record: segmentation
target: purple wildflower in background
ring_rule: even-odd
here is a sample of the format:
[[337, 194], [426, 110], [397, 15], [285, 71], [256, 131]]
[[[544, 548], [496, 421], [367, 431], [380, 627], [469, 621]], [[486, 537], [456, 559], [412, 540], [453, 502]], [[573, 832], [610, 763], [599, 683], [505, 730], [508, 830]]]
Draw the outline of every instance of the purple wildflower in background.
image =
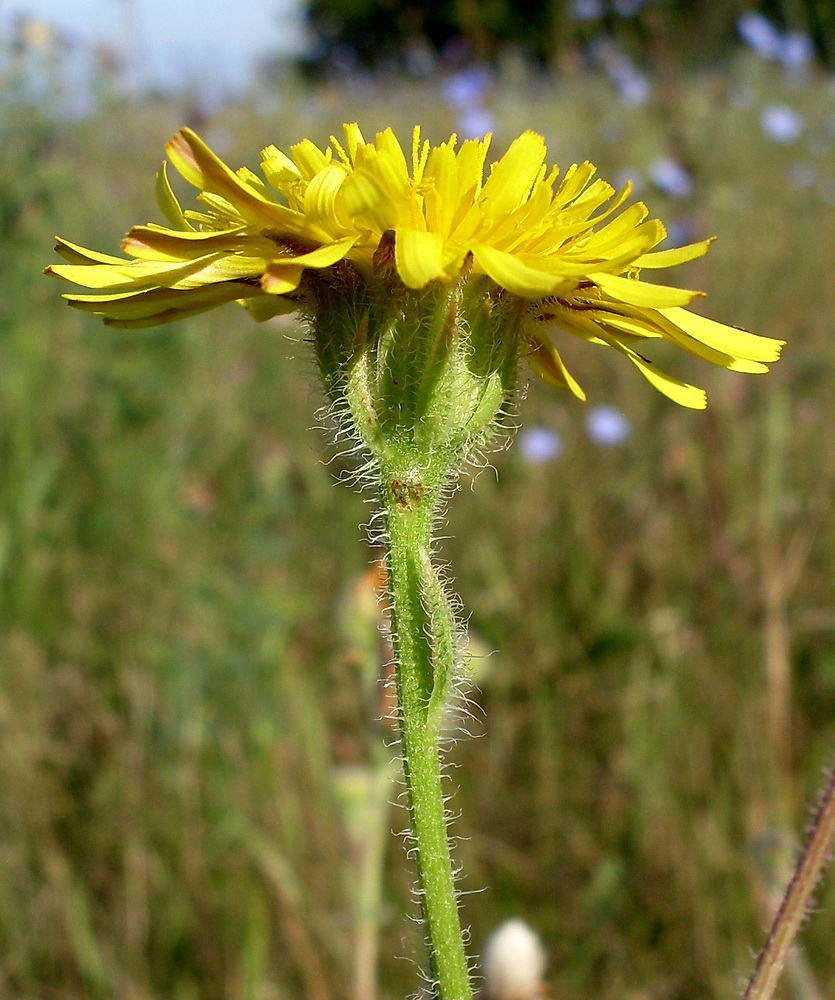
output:
[[455, 73], [448, 78], [443, 87], [443, 96], [450, 104], [463, 108], [482, 102], [486, 96], [493, 82], [493, 73], [487, 66], [472, 66]]
[[774, 142], [786, 144], [793, 142], [797, 139], [803, 130], [804, 122], [800, 114], [786, 105], [770, 105], [763, 110], [760, 121], [764, 134]]
[[776, 61], [787, 70], [795, 73], [807, 69], [814, 56], [814, 44], [811, 37], [805, 32], [797, 30], [781, 33], [777, 27], [761, 13], [754, 11], [747, 11], [740, 16], [737, 22], [737, 28], [740, 36], [745, 43], [762, 58]]
[[644, 0], [614, 0], [613, 7], [615, 14], [623, 18], [628, 18], [636, 16], [640, 11], [643, 6]]
[[810, 36], [803, 31], [789, 31], [781, 38], [777, 56], [780, 63], [788, 70], [799, 71], [806, 69], [812, 61], [814, 54], [814, 45]]
[[620, 98], [625, 103], [632, 106], [640, 106], [646, 103], [650, 95], [651, 88], [648, 78], [636, 70], [624, 74], [616, 81]]
[[780, 32], [764, 15], [756, 11], [749, 10], [743, 13], [737, 21], [737, 30], [743, 41], [758, 55], [766, 59], [772, 59], [777, 57], [781, 44]]
[[586, 419], [586, 428], [589, 438], [596, 444], [602, 447], [615, 447], [625, 442], [631, 436], [632, 428], [628, 418], [619, 410], [609, 405], [598, 405], [591, 409]]
[[651, 92], [650, 81], [638, 68], [626, 53], [611, 39], [602, 37], [595, 40], [590, 49], [592, 57], [603, 69], [609, 79], [616, 88], [621, 99], [624, 103], [634, 106], [640, 106], [646, 102]]
[[602, 0], [572, 0], [570, 7], [570, 16], [577, 21], [583, 21], [594, 20], [602, 17], [604, 13], [604, 5]]
[[462, 140], [481, 138], [495, 130], [495, 117], [486, 105], [494, 80], [493, 72], [486, 66], [476, 65], [460, 70], [449, 77], [443, 87], [443, 95], [446, 101], [458, 109], [458, 126], [457, 131]]
[[651, 165], [649, 173], [651, 181], [665, 194], [671, 197], [679, 199], [686, 199], [692, 195], [694, 186], [692, 175], [677, 161], [671, 157], [664, 157], [657, 160]]
[[546, 464], [557, 459], [563, 452], [563, 443], [559, 434], [550, 428], [539, 426], [522, 429], [519, 436], [519, 445], [523, 459], [530, 464]]

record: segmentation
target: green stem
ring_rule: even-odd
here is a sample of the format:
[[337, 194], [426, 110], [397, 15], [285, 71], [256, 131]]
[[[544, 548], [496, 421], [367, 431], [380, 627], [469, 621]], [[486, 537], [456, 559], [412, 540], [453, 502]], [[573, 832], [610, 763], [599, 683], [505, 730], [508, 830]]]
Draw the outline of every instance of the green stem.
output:
[[434, 994], [439, 1000], [472, 1000], [467, 959], [463, 945], [446, 820], [439, 744], [442, 710], [454, 672], [455, 644], [455, 618], [430, 561], [432, 518], [438, 492], [411, 478], [386, 475], [384, 479], [388, 580], [393, 648], [395, 653], [401, 747], [424, 923], [430, 952]]
[[835, 837], [835, 768], [831, 773], [816, 816], [782, 903], [775, 918], [767, 940], [757, 962], [754, 973], [742, 1000], [771, 1000], [791, 947], [803, 920], [809, 910], [813, 893], [829, 856]]

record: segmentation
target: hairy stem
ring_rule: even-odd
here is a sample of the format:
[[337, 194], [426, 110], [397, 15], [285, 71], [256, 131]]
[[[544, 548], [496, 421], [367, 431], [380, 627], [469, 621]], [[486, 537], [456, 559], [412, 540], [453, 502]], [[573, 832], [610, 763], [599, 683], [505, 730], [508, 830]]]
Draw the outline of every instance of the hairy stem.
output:
[[775, 918], [765, 945], [758, 959], [753, 975], [742, 1000], [771, 1000], [791, 946], [810, 905], [812, 895], [828, 858], [835, 835], [835, 769], [832, 770], [816, 816], [782, 903]]
[[446, 820], [439, 743], [442, 714], [437, 707], [445, 702], [455, 665], [455, 624], [452, 611], [430, 561], [432, 517], [438, 490], [427, 490], [420, 481], [388, 476], [384, 481], [389, 597], [393, 646], [395, 658], [401, 746], [423, 917], [430, 954], [434, 995], [440, 1000], [472, 1000], [467, 960], [462, 939]]

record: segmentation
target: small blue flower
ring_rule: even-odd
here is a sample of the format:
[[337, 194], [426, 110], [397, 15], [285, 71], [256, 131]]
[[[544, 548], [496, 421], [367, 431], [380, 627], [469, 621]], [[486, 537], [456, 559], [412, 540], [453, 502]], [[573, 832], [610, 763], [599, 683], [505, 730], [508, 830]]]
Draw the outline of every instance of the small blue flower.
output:
[[642, 7], [644, 0], [613, 0], [613, 4], [614, 12], [619, 16], [625, 18], [629, 18], [637, 15]]
[[689, 198], [693, 192], [693, 178], [686, 168], [671, 157], [664, 157], [654, 162], [650, 168], [650, 179], [660, 190], [671, 197], [681, 199]]
[[786, 69], [796, 71], [805, 69], [812, 60], [814, 53], [814, 45], [810, 36], [803, 31], [789, 31], [781, 38], [779, 48], [776, 55], [778, 60]]
[[519, 445], [524, 460], [531, 464], [545, 464], [555, 460], [563, 453], [563, 443], [559, 434], [550, 428], [539, 426], [535, 426], [521, 430], [519, 437]]
[[604, 13], [604, 5], [602, 0], [572, 0], [570, 7], [570, 15], [574, 20], [581, 21], [585, 21], [598, 19], [602, 17]]
[[619, 95], [625, 104], [632, 106], [641, 106], [645, 104], [651, 93], [650, 83], [647, 77], [636, 71], [621, 76], [617, 81]]
[[586, 428], [589, 438], [596, 444], [602, 447], [615, 447], [625, 442], [631, 436], [632, 428], [628, 419], [619, 409], [606, 405], [598, 405], [591, 409], [586, 420]]
[[743, 41], [761, 57], [767, 59], [777, 58], [782, 43], [780, 32], [765, 16], [758, 12], [749, 10], [742, 14], [737, 21], [737, 29]]
[[637, 67], [627, 54], [612, 39], [601, 37], [591, 42], [590, 53], [595, 62], [601, 66], [609, 79], [617, 89], [622, 102], [635, 106], [643, 105], [650, 95], [651, 89], [649, 80]]
[[763, 110], [760, 121], [763, 133], [774, 142], [787, 144], [795, 141], [803, 131], [804, 123], [802, 116], [791, 108], [785, 105], [771, 105]]
[[449, 103], [461, 108], [482, 102], [493, 82], [493, 75], [491, 70], [484, 66], [473, 66], [455, 73], [447, 79], [443, 87], [443, 96]]

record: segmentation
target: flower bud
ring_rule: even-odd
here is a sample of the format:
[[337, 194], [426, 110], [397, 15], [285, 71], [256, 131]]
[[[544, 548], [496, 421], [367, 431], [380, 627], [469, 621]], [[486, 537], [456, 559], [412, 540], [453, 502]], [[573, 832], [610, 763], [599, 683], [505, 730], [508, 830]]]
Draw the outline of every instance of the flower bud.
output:
[[483, 949], [482, 966], [485, 984], [482, 996], [485, 1000], [542, 1000], [546, 994], [542, 979], [546, 962], [544, 949], [537, 935], [521, 919], [512, 919], [500, 925], [488, 939]]

